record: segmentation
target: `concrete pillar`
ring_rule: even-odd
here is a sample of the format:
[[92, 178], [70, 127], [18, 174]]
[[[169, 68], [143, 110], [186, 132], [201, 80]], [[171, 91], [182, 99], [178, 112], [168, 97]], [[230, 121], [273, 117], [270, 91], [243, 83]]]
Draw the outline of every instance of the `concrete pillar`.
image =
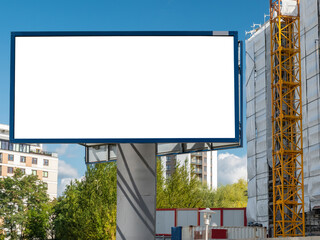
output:
[[156, 144], [118, 144], [117, 163], [117, 227], [116, 240], [150, 240], [155, 239], [156, 204]]

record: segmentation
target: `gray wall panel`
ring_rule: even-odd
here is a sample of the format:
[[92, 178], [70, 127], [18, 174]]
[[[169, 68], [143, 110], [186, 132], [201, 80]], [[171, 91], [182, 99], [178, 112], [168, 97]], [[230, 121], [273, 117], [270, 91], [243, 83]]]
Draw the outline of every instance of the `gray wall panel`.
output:
[[316, 100], [316, 101], [311, 102], [308, 104], [307, 111], [308, 112], [307, 115], [308, 120], [307, 125], [309, 127], [315, 126], [315, 125], [319, 124], [319, 106], [320, 100]]
[[223, 213], [223, 225], [227, 227], [230, 226], [230, 227], [237, 226], [244, 226], [244, 213], [243, 211], [233, 210], [224, 210]]
[[309, 79], [313, 77], [317, 74], [318, 71], [316, 63], [317, 56], [315, 51], [313, 51], [313, 52], [306, 56], [306, 75], [307, 79]]
[[308, 103], [309, 103], [319, 98], [318, 85], [319, 79], [318, 75], [316, 75], [311, 78], [307, 80], [307, 99]]
[[255, 120], [255, 115], [253, 115], [248, 118], [247, 117], [247, 122], [246, 127], [247, 125], [246, 132], [247, 140], [251, 140], [255, 138], [255, 131], [256, 127]]
[[258, 157], [257, 160], [257, 174], [267, 173], [268, 171], [267, 156], [265, 152], [263, 152], [264, 156], [262, 157]]
[[248, 196], [249, 198], [254, 197], [256, 197], [257, 193], [256, 185], [257, 181], [256, 182], [256, 177], [252, 178], [248, 183]]
[[180, 226], [188, 226], [190, 225], [197, 226], [198, 222], [197, 223], [198, 216], [197, 218], [198, 212], [197, 210], [178, 210], [177, 213], [177, 225]]
[[256, 175], [256, 157], [254, 156], [252, 157], [248, 157], [247, 160], [247, 173], [248, 179], [249, 181], [255, 177]]
[[316, 41], [314, 40], [318, 39], [318, 25], [314, 25], [314, 27], [307, 32], [306, 33], [305, 41], [304, 46], [307, 55], [308, 55], [314, 52], [315, 52], [316, 48]]
[[256, 145], [255, 140], [250, 140], [252, 141], [248, 141], [247, 146], [247, 155], [248, 157], [253, 156], [255, 156], [256, 152], [255, 145], [255, 143]]

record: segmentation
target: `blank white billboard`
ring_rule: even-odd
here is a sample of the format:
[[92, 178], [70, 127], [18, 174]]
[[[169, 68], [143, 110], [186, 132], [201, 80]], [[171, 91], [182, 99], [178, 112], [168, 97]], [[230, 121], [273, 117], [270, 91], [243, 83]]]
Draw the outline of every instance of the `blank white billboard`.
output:
[[176, 142], [190, 140], [194, 141], [225, 139], [236, 139], [236, 110], [235, 86], [237, 75], [235, 71], [236, 53], [234, 36], [93, 36], [86, 36], [24, 36], [14, 35], [12, 85], [14, 89], [12, 93], [11, 125], [13, 129], [12, 141], [63, 142], [101, 140], [112, 142]]

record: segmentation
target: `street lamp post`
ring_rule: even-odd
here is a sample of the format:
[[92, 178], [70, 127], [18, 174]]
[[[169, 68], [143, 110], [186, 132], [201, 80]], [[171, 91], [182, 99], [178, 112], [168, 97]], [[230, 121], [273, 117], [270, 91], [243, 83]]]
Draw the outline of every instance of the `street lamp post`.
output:
[[205, 235], [205, 240], [208, 240], [209, 226], [212, 214], [217, 213], [211, 210], [209, 209], [211, 208], [207, 208], [198, 212], [204, 213], [204, 222], [206, 231], [204, 232], [206, 232]]

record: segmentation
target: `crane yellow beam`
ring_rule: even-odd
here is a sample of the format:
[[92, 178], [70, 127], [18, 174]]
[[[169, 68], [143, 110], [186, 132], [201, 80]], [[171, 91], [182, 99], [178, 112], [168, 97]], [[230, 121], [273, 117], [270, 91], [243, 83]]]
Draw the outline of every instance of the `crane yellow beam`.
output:
[[284, 0], [270, 0], [270, 19], [271, 41], [271, 77], [272, 99], [272, 145], [273, 167], [272, 171], [273, 183], [273, 231], [274, 237], [286, 237], [305, 236], [304, 192], [303, 167], [303, 148], [302, 125], [301, 77], [301, 62], [300, 39], [300, 1], [297, 0], [297, 10], [295, 14], [289, 15], [285, 15], [282, 10]]

